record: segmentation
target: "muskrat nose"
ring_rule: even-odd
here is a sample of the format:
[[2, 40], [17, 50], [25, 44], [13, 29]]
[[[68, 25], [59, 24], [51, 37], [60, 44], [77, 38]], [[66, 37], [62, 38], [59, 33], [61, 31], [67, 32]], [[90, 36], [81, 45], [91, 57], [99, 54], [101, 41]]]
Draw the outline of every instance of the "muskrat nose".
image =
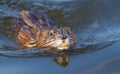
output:
[[68, 37], [65, 36], [63, 36], [62, 39], [64, 40]]

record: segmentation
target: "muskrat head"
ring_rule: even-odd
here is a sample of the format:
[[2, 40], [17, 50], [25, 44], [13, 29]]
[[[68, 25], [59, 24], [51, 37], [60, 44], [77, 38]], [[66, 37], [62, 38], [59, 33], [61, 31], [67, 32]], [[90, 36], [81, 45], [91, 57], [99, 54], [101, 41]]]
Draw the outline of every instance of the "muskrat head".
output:
[[[56, 48], [60, 50], [68, 49], [69, 47], [73, 46], [76, 42], [75, 38], [73, 33], [72, 33], [70, 28], [59, 28], [61, 29], [56, 29], [46, 30], [48, 31], [44, 30], [46, 31], [42, 33], [45, 35], [41, 35], [45, 37], [42, 37], [42, 41], [39, 42], [38, 45], [39, 46], [51, 48]], [[43, 39], [44, 38], [46, 39]], [[42, 44], [44, 45], [41, 45]]]

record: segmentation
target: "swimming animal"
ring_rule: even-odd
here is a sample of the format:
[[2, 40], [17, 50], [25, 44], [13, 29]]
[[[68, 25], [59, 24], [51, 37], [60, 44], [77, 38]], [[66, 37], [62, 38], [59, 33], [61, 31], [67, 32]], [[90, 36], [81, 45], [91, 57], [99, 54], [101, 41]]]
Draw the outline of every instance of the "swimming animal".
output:
[[73, 46], [74, 46], [76, 42], [75, 35], [70, 28], [71, 27], [58, 28], [53, 21], [54, 20], [51, 20], [49, 16], [42, 12], [35, 10], [30, 11], [24, 10], [23, 10], [19, 12], [19, 16], [21, 17], [17, 18], [16, 17], [17, 23], [15, 24], [19, 25], [19, 28], [17, 32], [17, 39], [20, 45], [26, 47], [30, 48], [34, 47], [41, 48], [48, 50], [55, 48], [59, 50], [64, 50], [68, 49]]

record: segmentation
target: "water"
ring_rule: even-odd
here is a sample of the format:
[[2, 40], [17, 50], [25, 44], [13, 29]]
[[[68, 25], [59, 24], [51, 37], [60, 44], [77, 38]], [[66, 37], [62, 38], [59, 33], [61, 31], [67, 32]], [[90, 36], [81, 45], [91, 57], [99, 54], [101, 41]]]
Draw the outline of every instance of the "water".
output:
[[[120, 67], [119, 63], [120, 59], [120, 49], [119, 51], [120, 45], [120, 21], [119, 23], [120, 17], [120, 1], [118, 0], [51, 0], [47, 1], [43, 0], [25, 0], [27, 1], [22, 0], [16, 1], [18, 0], [1, 0], [0, 3], [0, 56], [0, 73], [3, 74], [19, 74], [23, 73], [28, 74], [33, 74], [33, 73], [37, 74], [41, 73], [42, 74], [91, 74], [118, 74], [120, 73], [119, 69]], [[21, 9], [31, 10], [36, 9], [41, 10], [43, 11], [54, 19], [57, 24], [61, 27], [70, 26], [75, 33], [76, 35], [77, 43], [73, 48], [73, 50], [66, 51], [64, 52], [60, 52], [54, 51], [54, 53], [52, 52], [44, 52], [40, 51], [36, 48], [25, 50], [18, 50], [20, 49], [13, 41], [15, 40], [13, 39], [14, 35], [13, 32], [9, 32], [12, 30], [9, 27], [12, 25], [10, 21], [11, 17], [17, 17], [17, 10]], [[66, 58], [66, 62], [64, 59], [63, 63], [54, 60], [62, 59]]]

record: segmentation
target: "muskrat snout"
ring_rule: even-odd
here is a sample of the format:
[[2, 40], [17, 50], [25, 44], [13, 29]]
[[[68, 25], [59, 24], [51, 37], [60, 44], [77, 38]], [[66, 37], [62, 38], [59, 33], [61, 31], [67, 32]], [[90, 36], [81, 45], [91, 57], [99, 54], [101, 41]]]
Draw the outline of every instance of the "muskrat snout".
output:
[[67, 38], [64, 34], [62, 37], [62, 40], [65, 40]]

